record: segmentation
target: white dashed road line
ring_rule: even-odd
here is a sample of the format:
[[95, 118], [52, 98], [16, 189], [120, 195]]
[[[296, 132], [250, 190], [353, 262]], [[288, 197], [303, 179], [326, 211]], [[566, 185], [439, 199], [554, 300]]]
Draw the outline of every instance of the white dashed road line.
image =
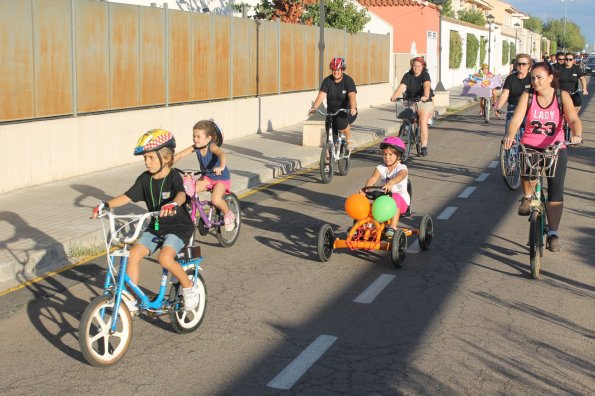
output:
[[499, 161], [492, 161], [488, 167], [489, 168], [495, 168], [499, 166]]
[[395, 277], [395, 275], [386, 274], [382, 274], [363, 292], [357, 297], [353, 301], [356, 303], [366, 304], [370, 304]]
[[476, 187], [466, 187], [458, 196], [458, 198], [468, 198], [476, 189]]
[[486, 180], [489, 176], [491, 174], [487, 173], [481, 173], [475, 180], [475, 181], [482, 182]]
[[337, 339], [337, 337], [328, 335], [321, 335], [313, 342], [298, 356], [282, 371], [272, 380], [267, 385], [268, 387], [286, 390], [290, 389], [299, 379], [326, 351]]
[[458, 208], [456, 207], [447, 207], [438, 215], [437, 220], [446, 220], [450, 218]]

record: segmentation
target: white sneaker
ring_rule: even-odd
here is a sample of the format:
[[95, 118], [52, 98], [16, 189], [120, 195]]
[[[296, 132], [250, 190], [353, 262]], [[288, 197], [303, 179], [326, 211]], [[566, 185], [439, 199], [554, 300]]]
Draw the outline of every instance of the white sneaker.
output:
[[139, 309], [138, 307], [136, 298], [129, 292], [127, 290], [123, 290], [125, 291], [122, 291], [122, 299], [130, 313], [133, 315], [137, 313]]
[[235, 226], [235, 215], [230, 211], [229, 213], [224, 216], [224, 227], [225, 231], [229, 232], [234, 230]]
[[197, 308], [200, 301], [199, 289], [197, 285], [193, 285], [192, 287], [188, 288], [182, 288], [182, 293], [184, 301], [184, 305], [183, 309], [186, 311], [192, 311]]

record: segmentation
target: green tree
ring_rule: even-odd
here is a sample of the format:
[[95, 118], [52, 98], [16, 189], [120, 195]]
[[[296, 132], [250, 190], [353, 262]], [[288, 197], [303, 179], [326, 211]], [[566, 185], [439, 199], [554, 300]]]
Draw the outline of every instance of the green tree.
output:
[[531, 16], [526, 20], [523, 23], [523, 27], [528, 30], [541, 34], [543, 31], [543, 21], [537, 17]]
[[[441, 15], [444, 16], [454, 18], [457, 17], [452, 9], [452, 0], [446, 0], [442, 5]], [[434, 3], [435, 2], [430, 0], [430, 2]]]
[[[359, 9], [351, 2], [347, 0], [325, 0], [325, 26], [343, 30], [343, 29], [350, 33], [362, 32], [366, 24], [370, 21], [370, 17], [365, 9]], [[303, 17], [303, 22], [308, 24], [319, 25], [319, 7], [318, 2], [307, 4]]]
[[295, 23], [301, 23], [299, 22], [310, 24], [308, 20], [304, 20], [304, 12], [306, 7], [310, 4], [316, 2], [316, 0], [262, 0], [255, 8], [255, 19], [276, 20], [278, 17], [282, 22]]
[[564, 19], [563, 18], [555, 20], [549, 19], [543, 26], [543, 34], [550, 40], [557, 43], [556, 47], [572, 51], [579, 51], [585, 47], [585, 39], [581, 32], [579, 26], [570, 21], [566, 21], [566, 26], [564, 30]]
[[509, 43], [509, 59], [512, 61], [516, 56], [516, 47], [515, 43]]
[[483, 13], [478, 9], [470, 10], [463, 10], [458, 13], [458, 19], [462, 21], [470, 23], [481, 27], [485, 26], [487, 22], [485, 18]]

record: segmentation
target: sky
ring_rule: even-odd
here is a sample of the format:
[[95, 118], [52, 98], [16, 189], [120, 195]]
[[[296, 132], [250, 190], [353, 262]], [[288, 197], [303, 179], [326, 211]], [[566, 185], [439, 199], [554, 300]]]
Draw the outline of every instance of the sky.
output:
[[567, 20], [575, 23], [579, 26], [584, 37], [587, 43], [591, 45], [591, 51], [595, 51], [593, 47], [595, 44], [595, 26], [593, 22], [595, 19], [595, 0], [567, 0], [566, 4], [560, 0], [503, 0], [510, 4], [516, 9], [526, 14], [537, 17], [545, 22], [549, 19], [560, 19], [564, 17], [565, 7]]

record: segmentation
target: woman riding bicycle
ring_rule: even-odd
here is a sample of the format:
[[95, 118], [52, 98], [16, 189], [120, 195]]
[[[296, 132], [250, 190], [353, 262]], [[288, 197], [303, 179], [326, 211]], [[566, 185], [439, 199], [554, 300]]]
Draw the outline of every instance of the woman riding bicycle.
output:
[[344, 72], [346, 68], [346, 62], [344, 58], [338, 57], [334, 57], [330, 63], [331, 75], [327, 76], [322, 83], [318, 94], [312, 106], [309, 111], [310, 115], [314, 114], [326, 97], [327, 103], [327, 113], [334, 113], [340, 109], [344, 108], [349, 109], [349, 114], [343, 113], [339, 113], [333, 120], [332, 131], [337, 131], [344, 134], [350, 151], [354, 149], [353, 142], [351, 137], [350, 126], [357, 117], [356, 86], [354, 80]]
[[572, 100], [577, 112], [580, 110], [582, 103], [582, 97], [580, 92], [578, 92], [579, 81], [584, 95], [588, 95], [587, 84], [583, 71], [580, 66], [575, 64], [575, 58], [573, 52], [567, 52], [564, 56], [564, 65], [558, 68], [559, 75], [560, 89], [570, 92]]
[[[557, 76], [549, 63], [539, 62], [532, 67], [531, 78], [533, 90], [522, 94], [509, 125], [504, 142], [504, 148], [509, 149], [515, 143], [515, 136], [524, 119], [525, 130], [521, 142], [525, 146], [541, 150], [558, 141], [565, 141], [563, 126], [564, 117], [571, 127], [572, 133], [571, 142], [576, 143], [582, 142], [582, 126], [571, 98], [568, 92], [563, 91], [559, 94], [563, 103], [563, 114], [559, 111], [557, 91], [558, 85]], [[558, 161], [555, 176], [547, 179], [548, 185], [547, 213], [549, 228], [547, 240], [548, 249], [553, 252], [560, 251], [558, 229], [563, 209], [563, 200], [564, 184], [567, 165], [567, 153], [564, 145], [558, 154]], [[530, 203], [534, 182], [524, 177], [522, 181], [523, 196], [518, 211], [519, 215], [525, 216], [530, 214]]]
[[421, 149], [420, 156], [427, 156], [428, 152], [427, 148], [428, 142], [428, 123], [432, 116], [434, 109], [432, 99], [434, 95], [431, 86], [431, 80], [426, 67], [426, 63], [424, 59], [420, 57], [415, 57], [410, 62], [410, 69], [403, 77], [398, 87], [391, 97], [391, 101], [395, 102], [399, 98], [404, 94], [404, 99], [421, 99], [417, 106], [417, 111], [420, 129]]
[[505, 131], [506, 132], [514, 111], [523, 92], [525, 92], [531, 88], [531, 77], [529, 72], [532, 65], [532, 58], [527, 54], [519, 54], [516, 56], [515, 63], [516, 73], [511, 74], [506, 78], [503, 86], [503, 90], [499, 98], [496, 108], [496, 112], [499, 114], [504, 103], [508, 102], [506, 118]]

